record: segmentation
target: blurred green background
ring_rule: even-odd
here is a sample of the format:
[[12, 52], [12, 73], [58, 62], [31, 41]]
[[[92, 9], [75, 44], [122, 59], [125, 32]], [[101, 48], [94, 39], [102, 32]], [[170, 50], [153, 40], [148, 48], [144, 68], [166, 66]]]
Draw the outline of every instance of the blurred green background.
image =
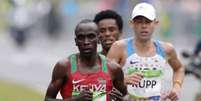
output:
[[[123, 34], [120, 38], [125, 38], [133, 35], [133, 30], [128, 26], [128, 21], [130, 18], [132, 10], [135, 4], [139, 2], [147, 2], [153, 4], [157, 11], [157, 18], [161, 21], [154, 34], [154, 38], [170, 42], [174, 45], [177, 52], [184, 65], [186, 60], [181, 57], [181, 53], [184, 49], [192, 53], [196, 44], [201, 38], [201, 0], [0, 0], [0, 72], [0, 101], [42, 101], [51, 78], [51, 74], [55, 63], [59, 60], [66, 57], [70, 54], [74, 53], [78, 51], [74, 41], [74, 29], [76, 24], [80, 21], [85, 18], [93, 19], [96, 13], [102, 10], [111, 9], [117, 11], [122, 16], [124, 21]], [[200, 81], [192, 76], [186, 76], [181, 94], [181, 101], [194, 101], [194, 98], [199, 91], [200, 93]], [[168, 69], [169, 73], [167, 76], [167, 81], [171, 86], [171, 70]], [[57, 98], [61, 98], [59, 94]]]
[[10, 81], [4, 80], [0, 80], [0, 101], [40, 101], [44, 100], [44, 95], [40, 93], [39, 92], [34, 90], [33, 88], [27, 87], [24, 85], [15, 83]]

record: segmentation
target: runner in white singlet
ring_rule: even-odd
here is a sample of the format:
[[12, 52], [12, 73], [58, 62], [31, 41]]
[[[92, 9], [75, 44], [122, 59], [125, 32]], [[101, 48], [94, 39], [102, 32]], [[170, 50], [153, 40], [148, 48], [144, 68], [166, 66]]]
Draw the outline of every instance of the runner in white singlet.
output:
[[156, 54], [152, 56], [148, 57], [144, 57], [140, 56], [136, 53], [135, 54], [135, 49], [131, 46], [133, 46], [133, 39], [131, 38], [125, 40], [127, 51], [128, 56], [127, 57], [126, 62], [123, 68], [124, 74], [127, 75], [138, 72], [142, 73], [144, 78], [137, 84], [130, 85], [132, 84], [127, 85], [128, 90], [128, 94], [132, 97], [136, 99], [144, 99], [156, 101], [159, 101], [161, 93], [163, 74], [165, 68], [167, 68], [167, 62], [165, 58], [165, 52], [163, 48], [161, 46], [159, 41], [154, 41], [154, 45], [156, 49]]
[[[179, 93], [180, 93], [184, 77], [184, 68], [177, 56], [176, 52], [172, 44], [152, 39], [152, 35], [155, 29], [159, 22], [156, 17], [156, 13], [155, 9], [151, 4], [145, 3], [139, 3], [134, 7], [131, 18], [130, 25], [134, 32], [134, 36], [130, 38], [122, 40], [116, 41], [111, 47], [107, 57], [123, 66], [123, 69], [125, 76], [124, 82], [127, 86], [128, 94], [127, 98], [132, 101], [160, 101], [161, 98], [165, 99], [169, 99], [172, 101], [179, 101]], [[173, 84], [162, 96], [161, 90], [168, 82], [163, 83], [163, 75], [167, 72], [163, 69], [167, 68], [167, 64], [169, 64], [173, 71], [173, 75], [172, 80]]]

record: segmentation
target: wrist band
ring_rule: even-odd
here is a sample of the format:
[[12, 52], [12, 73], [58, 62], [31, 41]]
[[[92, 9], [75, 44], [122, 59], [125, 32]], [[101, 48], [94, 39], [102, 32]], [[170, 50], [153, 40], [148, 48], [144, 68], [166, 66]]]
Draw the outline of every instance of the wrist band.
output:
[[176, 84], [180, 86], [181, 88], [182, 86], [182, 85], [181, 81], [177, 80], [173, 82], [173, 85], [177, 85]]

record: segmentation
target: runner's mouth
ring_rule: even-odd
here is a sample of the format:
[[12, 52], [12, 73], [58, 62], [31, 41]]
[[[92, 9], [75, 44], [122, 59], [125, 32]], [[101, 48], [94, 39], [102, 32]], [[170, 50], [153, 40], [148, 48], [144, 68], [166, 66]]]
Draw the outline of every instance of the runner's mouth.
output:
[[104, 40], [105, 44], [111, 44], [115, 41], [112, 39], [108, 39]]
[[86, 49], [82, 51], [85, 53], [91, 53], [93, 51], [90, 49]]
[[83, 47], [83, 51], [91, 51], [92, 49], [92, 47], [85, 47], [87, 46]]
[[146, 31], [142, 31], [139, 33], [144, 34], [148, 34], [150, 32]]
[[149, 34], [149, 32], [148, 31], [144, 31], [139, 34], [142, 36], [148, 36]]
[[114, 43], [111, 41], [108, 42], [105, 42], [105, 45], [110, 46]]

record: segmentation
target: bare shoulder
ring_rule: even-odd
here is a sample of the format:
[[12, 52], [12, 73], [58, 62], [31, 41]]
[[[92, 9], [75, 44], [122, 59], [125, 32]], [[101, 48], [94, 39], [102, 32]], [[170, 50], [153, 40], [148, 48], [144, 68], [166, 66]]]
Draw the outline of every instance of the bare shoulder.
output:
[[124, 58], [126, 54], [126, 44], [124, 39], [120, 40], [119, 40], [114, 43], [113, 44], [110, 49], [107, 55], [107, 57], [113, 61], [115, 61], [121, 65], [124, 64], [124, 60], [126, 60]]
[[166, 54], [168, 57], [171, 56], [171, 55], [176, 53], [175, 50], [175, 49], [172, 43], [166, 42], [161, 42], [163, 41], [160, 42], [166, 53]]
[[119, 40], [115, 42], [114, 42], [112, 46], [118, 48], [122, 48], [120, 49], [125, 48], [125, 40], [121, 39], [123, 40]]
[[70, 67], [69, 66], [70, 62], [68, 58], [64, 58], [66, 59], [62, 59], [57, 62], [54, 67], [53, 72], [53, 76], [56, 80], [56, 78], [60, 78], [64, 76], [66, 75], [64, 74], [66, 74], [68, 69], [66, 69]]
[[161, 42], [163, 41], [160, 42], [166, 53], [168, 54], [174, 51], [174, 47], [172, 43], [166, 42]]
[[61, 69], [62, 68], [67, 68], [67, 67], [70, 62], [68, 58], [64, 58], [66, 59], [62, 59], [57, 62], [55, 66], [55, 68]]

